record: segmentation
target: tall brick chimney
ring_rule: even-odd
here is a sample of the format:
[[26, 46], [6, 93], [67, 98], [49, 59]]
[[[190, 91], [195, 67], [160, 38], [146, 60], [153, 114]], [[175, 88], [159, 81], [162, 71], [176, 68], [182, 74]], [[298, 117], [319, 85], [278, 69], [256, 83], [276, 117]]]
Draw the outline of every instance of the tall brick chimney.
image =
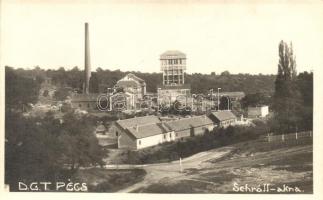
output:
[[88, 94], [89, 94], [89, 87], [91, 74], [90, 57], [89, 37], [89, 24], [87, 23], [85, 23], [85, 55], [84, 72], [85, 78], [84, 80], [84, 84], [83, 93]]

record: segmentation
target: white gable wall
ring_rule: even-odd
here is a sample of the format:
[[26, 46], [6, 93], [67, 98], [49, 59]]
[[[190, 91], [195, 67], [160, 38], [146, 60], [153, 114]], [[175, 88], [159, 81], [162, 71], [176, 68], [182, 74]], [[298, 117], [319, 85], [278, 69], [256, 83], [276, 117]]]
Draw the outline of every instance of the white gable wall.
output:
[[168, 133], [156, 135], [139, 139], [136, 140], [137, 145], [137, 149], [140, 149], [148, 147], [153, 146], [166, 142], [175, 140], [175, 133], [173, 132], [168, 132]]

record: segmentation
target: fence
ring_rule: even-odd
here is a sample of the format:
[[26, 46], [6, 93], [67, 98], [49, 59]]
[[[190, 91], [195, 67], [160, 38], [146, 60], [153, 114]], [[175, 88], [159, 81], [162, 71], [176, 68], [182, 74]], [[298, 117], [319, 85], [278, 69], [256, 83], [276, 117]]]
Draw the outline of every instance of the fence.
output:
[[304, 131], [302, 132], [298, 132], [286, 134], [278, 135], [274, 135], [268, 134], [265, 138], [266, 141], [270, 143], [273, 142], [284, 142], [294, 140], [299, 140], [308, 138], [312, 138], [313, 134], [312, 131]]

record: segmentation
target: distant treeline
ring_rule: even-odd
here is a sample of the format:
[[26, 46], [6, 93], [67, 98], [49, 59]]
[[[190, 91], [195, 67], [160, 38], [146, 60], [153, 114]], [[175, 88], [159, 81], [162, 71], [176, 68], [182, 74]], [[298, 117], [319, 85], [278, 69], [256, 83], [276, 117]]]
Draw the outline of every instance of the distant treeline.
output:
[[[227, 70], [218, 75], [214, 73], [208, 74], [195, 73], [191, 74], [186, 74], [185, 78], [185, 82], [191, 85], [192, 93], [205, 93], [212, 89], [222, 88], [221, 91], [242, 91], [247, 94], [254, 93], [262, 93], [270, 95], [273, 94], [274, 90], [275, 75], [266, 75], [258, 74], [260, 75], [242, 74], [230, 74]], [[93, 92], [105, 92], [108, 87], [113, 87], [117, 81], [129, 73], [132, 73], [146, 81], [148, 92], [156, 92], [157, 85], [162, 83], [162, 73], [150, 73], [134, 72], [115, 70], [114, 71], [97, 68], [96, 72], [92, 72], [91, 82], [91, 86], [90, 90]], [[35, 67], [34, 69], [28, 70], [19, 68], [15, 70], [18, 75], [33, 77], [37, 76], [40, 77], [51, 77], [54, 84], [71, 87], [82, 91], [82, 88], [84, 80], [83, 71], [76, 67], [70, 70], [66, 70], [62, 67], [57, 70], [44, 70], [39, 67]]]

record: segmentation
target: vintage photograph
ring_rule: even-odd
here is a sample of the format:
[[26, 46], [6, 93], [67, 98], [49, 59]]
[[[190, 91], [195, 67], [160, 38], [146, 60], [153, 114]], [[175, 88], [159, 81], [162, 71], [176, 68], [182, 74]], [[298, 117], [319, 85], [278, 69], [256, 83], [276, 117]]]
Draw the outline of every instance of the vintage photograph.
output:
[[99, 1], [2, 0], [1, 5], [1, 64], [5, 85], [3, 93], [4, 99], [4, 183], [6, 192], [39, 192], [193, 194], [313, 194], [313, 141], [318, 133], [313, 131], [313, 76], [322, 65], [323, 39], [322, 16], [322, 1], [290, 3], [275, 1], [258, 2], [254, 1], [240, 2], [182, 0], [178, 1]]

